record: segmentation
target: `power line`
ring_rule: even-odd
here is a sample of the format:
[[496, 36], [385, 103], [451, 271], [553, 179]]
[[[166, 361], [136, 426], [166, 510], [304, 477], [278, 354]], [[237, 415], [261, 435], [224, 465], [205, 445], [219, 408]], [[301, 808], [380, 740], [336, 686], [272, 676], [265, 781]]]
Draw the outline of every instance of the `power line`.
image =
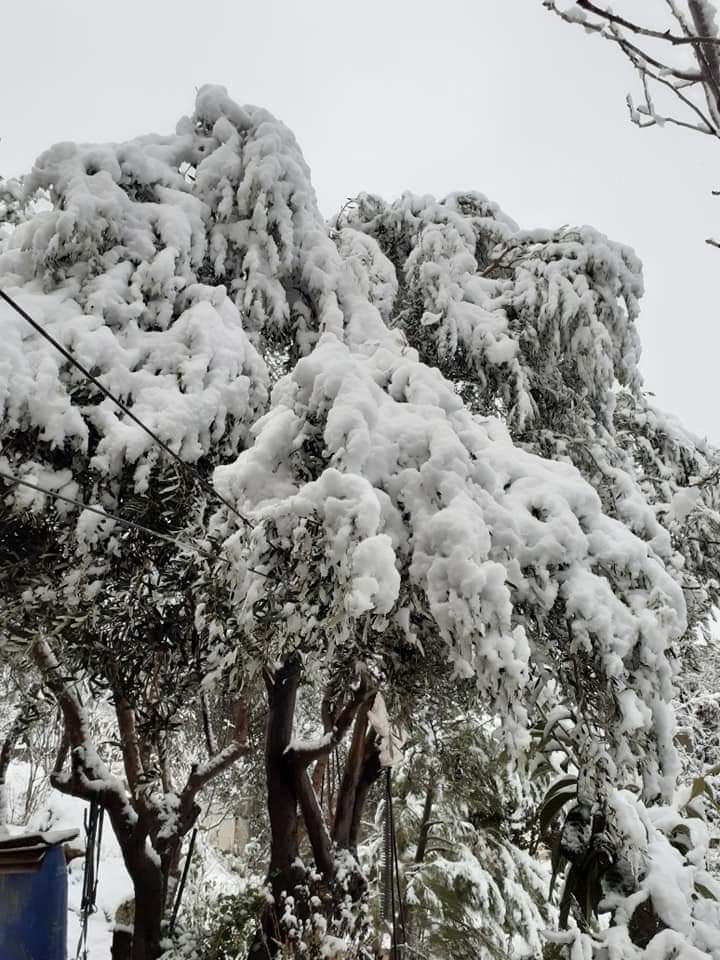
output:
[[[183, 549], [195, 552], [211, 560], [228, 564], [232, 562], [227, 558], [216, 555], [200, 545], [187, 543], [133, 521], [111, 514], [105, 511], [51, 490], [46, 489], [31, 482], [0, 471], [0, 478], [15, 484], [23, 485], [53, 499], [59, 500], [131, 529], [139, 531]], [[277, 582], [277, 578], [270, 574], [249, 566], [246, 570], [257, 575]]]
[[202, 553], [208, 558], [228, 563], [229, 561], [224, 558], [216, 556], [199, 545], [186, 544], [172, 537], [133, 521], [110, 514], [105, 511], [69, 497], [55, 491], [49, 490], [31, 482], [0, 471], [0, 478], [16, 485], [18, 484], [60, 501], [64, 502], [130, 529], [136, 530], [181, 548]]
[[10, 296], [0, 287], [0, 297], [12, 308], [75, 367], [128, 417], [142, 429], [145, 433], [186, 471], [191, 473], [204, 489], [216, 498], [239, 519], [248, 526], [252, 526], [249, 520], [238, 512], [201, 474], [185, 461], [162, 440], [145, 424], [120, 400], [107, 388], [78, 360], [68, 350], [37, 322]]

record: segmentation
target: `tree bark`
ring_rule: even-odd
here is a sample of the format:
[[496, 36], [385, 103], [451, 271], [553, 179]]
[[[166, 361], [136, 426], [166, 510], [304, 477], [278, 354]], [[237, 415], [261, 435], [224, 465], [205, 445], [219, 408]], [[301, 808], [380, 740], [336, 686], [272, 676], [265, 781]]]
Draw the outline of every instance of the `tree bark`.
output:
[[355, 718], [351, 743], [338, 795], [333, 832], [334, 841], [343, 849], [350, 849], [352, 826], [358, 789], [362, 775], [365, 756], [365, 738], [367, 727], [367, 715], [372, 703], [367, 700], [360, 708]]
[[[379, 760], [374, 734], [367, 735], [367, 716], [374, 695], [363, 675], [342, 708], [338, 712], [327, 696], [323, 702], [323, 724], [326, 735], [320, 743], [292, 744], [292, 732], [297, 690], [300, 679], [300, 663], [292, 658], [273, 674], [266, 674], [269, 707], [266, 731], [266, 767], [268, 807], [271, 831], [271, 852], [268, 879], [274, 902], [266, 907], [249, 953], [249, 960], [277, 956], [287, 935], [278, 924], [284, 894], [294, 896], [294, 913], [299, 920], [307, 919], [310, 912], [307, 893], [308, 874], [298, 859], [301, 827], [307, 832], [314, 860], [326, 891], [331, 894], [326, 905], [331, 914], [347, 892], [357, 901], [367, 887], [359, 868], [344, 877], [342, 891], [337, 888], [335, 848], [355, 850], [362, 810], [369, 788], [380, 773]], [[332, 835], [327, 827], [318, 797], [318, 792], [328, 758], [352, 725], [353, 735], [338, 798]], [[308, 772], [309, 764], [316, 762], [312, 780]]]
[[131, 956], [132, 960], [157, 960], [161, 953], [161, 933], [164, 910], [163, 896], [164, 888], [161, 866], [150, 858], [145, 850], [123, 851], [123, 855], [133, 883], [135, 903]]
[[[695, 48], [696, 58], [703, 74], [708, 106], [716, 123], [720, 122], [720, 53], [716, 44], [710, 43], [704, 43]], [[712, 37], [717, 35], [712, 22], [708, 17], [706, 7], [697, 0], [688, 0], [688, 6], [698, 37]]]
[[[119, 692], [114, 699], [124, 764], [130, 796], [120, 780], [112, 775], [97, 753], [91, 741], [85, 712], [75, 685], [66, 678], [50, 645], [41, 636], [31, 646], [31, 654], [61, 709], [64, 725], [64, 734], [51, 777], [51, 784], [61, 792], [89, 801], [97, 801], [107, 813], [134, 888], [135, 906], [131, 960], [157, 960], [161, 952], [160, 941], [168, 891], [168, 878], [178, 866], [182, 840], [196, 822], [200, 809], [196, 801], [198, 791], [247, 751], [247, 708], [241, 697], [235, 700], [234, 734], [229, 744], [205, 763], [194, 765], [180, 794], [174, 829], [167, 837], [163, 830], [167, 811], [163, 801], [151, 799], [144, 781], [152, 744], [138, 736], [134, 706]], [[64, 770], [69, 754], [70, 770]], [[173, 808], [178, 798], [173, 795]]]
[[298, 803], [296, 770], [288, 755], [292, 734], [297, 692], [300, 678], [300, 663], [294, 658], [289, 660], [273, 674], [265, 676], [269, 708], [266, 729], [266, 753], [267, 801], [271, 835], [270, 861], [267, 878], [274, 902], [267, 904], [248, 956], [253, 959], [277, 956], [284, 935], [279, 927], [278, 917], [284, 894], [295, 896], [296, 887], [305, 879], [304, 871], [298, 866]]
[[415, 863], [419, 864], [423, 862], [425, 857], [431, 824], [431, 816], [436, 790], [435, 782], [431, 779], [428, 784], [424, 805], [418, 842], [415, 857]]
[[380, 752], [375, 735], [372, 730], [366, 737], [364, 759], [361, 777], [356, 791], [349, 842], [350, 849], [356, 851], [358, 843], [363, 810], [370, 788], [379, 778], [382, 770], [380, 763]]

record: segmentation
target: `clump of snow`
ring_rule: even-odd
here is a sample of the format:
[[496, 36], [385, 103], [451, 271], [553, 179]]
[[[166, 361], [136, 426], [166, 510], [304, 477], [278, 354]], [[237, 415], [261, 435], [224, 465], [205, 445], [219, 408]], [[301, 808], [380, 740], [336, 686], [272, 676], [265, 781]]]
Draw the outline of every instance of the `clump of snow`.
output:
[[[255, 426], [255, 442], [233, 465], [216, 470], [217, 488], [243, 512], [273, 522], [288, 540], [310, 518], [322, 525], [326, 571], [351, 598], [358, 595], [353, 559], [359, 546], [390, 572], [388, 549], [392, 546], [396, 576], [389, 576], [386, 593], [376, 593], [377, 576], [369, 577], [361, 604], [346, 607], [351, 614], [388, 613], [388, 598], [408, 590], [427, 608], [459, 671], [473, 673], [489, 699], [507, 720], [505, 734], [523, 743], [522, 691], [528, 682], [531, 647], [523, 619], [515, 611], [528, 603], [543, 616], [561, 599], [569, 616], [572, 642], [578, 650], [594, 654], [607, 677], [622, 681], [627, 688], [619, 707], [618, 735], [627, 730], [644, 734], [649, 790], [661, 787], [651, 739], [659, 731], [659, 764], [674, 777], [671, 716], [667, 703], [672, 693], [672, 670], [665, 653], [668, 643], [685, 628], [682, 592], [647, 545], [620, 523], [604, 515], [597, 495], [572, 466], [542, 460], [516, 447], [498, 421], [473, 418], [445, 379], [389, 340], [360, 352], [328, 332], [274, 391], [271, 411]], [[273, 586], [249, 572], [242, 589], [255, 599]], [[261, 535], [256, 542], [259, 553], [253, 565], [272, 572], [273, 560]], [[316, 475], [308, 479], [298, 452], [314, 457]], [[238, 533], [228, 547], [237, 551], [245, 534]]]

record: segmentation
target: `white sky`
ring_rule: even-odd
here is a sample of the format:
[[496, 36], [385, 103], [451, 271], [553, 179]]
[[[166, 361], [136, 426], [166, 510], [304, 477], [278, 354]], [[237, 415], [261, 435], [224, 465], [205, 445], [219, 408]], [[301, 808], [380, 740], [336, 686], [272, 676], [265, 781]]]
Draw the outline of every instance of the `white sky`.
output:
[[[689, 428], [720, 443], [720, 334], [716, 313], [720, 252], [705, 245], [705, 237], [720, 232], [720, 200], [709, 193], [720, 184], [720, 144], [708, 137], [672, 129], [638, 131], [628, 120], [623, 96], [636, 85], [631, 70], [610, 45], [552, 17], [537, 0], [210, 0], [186, 0], [37, 0], [3, 5], [0, 69], [0, 172], [7, 176], [25, 172], [42, 150], [57, 140], [116, 141], [147, 132], [170, 132], [180, 116], [192, 110], [194, 88], [206, 82], [223, 83], [237, 101], [264, 105], [293, 129], [310, 164], [321, 207], [328, 215], [362, 189], [393, 199], [404, 189], [439, 195], [455, 190], [480, 189], [526, 228], [588, 223], [637, 250], [644, 262], [647, 292], [640, 324], [645, 379], [660, 406], [679, 415]], [[624, 10], [648, 11], [652, 0], [627, 0]]]

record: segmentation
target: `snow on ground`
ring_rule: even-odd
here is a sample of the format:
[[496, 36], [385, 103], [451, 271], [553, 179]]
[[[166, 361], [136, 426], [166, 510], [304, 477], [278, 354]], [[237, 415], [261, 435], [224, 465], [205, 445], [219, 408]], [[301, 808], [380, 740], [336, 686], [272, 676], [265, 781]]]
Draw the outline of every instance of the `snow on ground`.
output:
[[[86, 802], [60, 793], [48, 787], [45, 772], [35, 769], [36, 799], [32, 804], [28, 824], [23, 824], [29, 776], [32, 772], [29, 763], [14, 761], [8, 771], [8, 808], [11, 820], [9, 829], [12, 834], [52, 830], [79, 830], [77, 839], [70, 842], [72, 846], [85, 849], [84, 817], [90, 808]], [[106, 817], [103, 826], [97, 894], [97, 909], [88, 919], [87, 960], [106, 960], [110, 957], [113, 922], [119, 905], [132, 894], [132, 885], [123, 862], [120, 849]], [[183, 908], [189, 905], [195, 896], [210, 901], [222, 894], [238, 893], [246, 885], [246, 880], [216, 848], [201, 826]], [[83, 883], [84, 857], [72, 859], [68, 867], [68, 902], [67, 957], [75, 958], [81, 931], [80, 911]]]
[[[104, 822], [97, 894], [97, 911], [89, 917], [87, 949], [88, 960], [106, 960], [110, 955], [112, 932], [112, 922], [119, 904], [132, 893], [131, 883], [124, 866], [119, 848], [108, 822]], [[90, 806], [83, 801], [61, 794], [54, 790], [49, 790], [31, 815], [27, 826], [11, 825], [11, 833], [18, 833], [62, 829], [74, 829], [79, 831], [79, 836], [71, 845], [85, 848], [83, 817]], [[80, 857], [70, 862], [68, 870], [68, 919], [67, 952], [69, 957], [74, 957], [81, 931], [80, 908], [82, 894], [84, 859]], [[23, 809], [30, 767], [27, 763], [13, 761], [8, 772], [9, 809], [14, 821], [19, 819], [18, 813]]]

